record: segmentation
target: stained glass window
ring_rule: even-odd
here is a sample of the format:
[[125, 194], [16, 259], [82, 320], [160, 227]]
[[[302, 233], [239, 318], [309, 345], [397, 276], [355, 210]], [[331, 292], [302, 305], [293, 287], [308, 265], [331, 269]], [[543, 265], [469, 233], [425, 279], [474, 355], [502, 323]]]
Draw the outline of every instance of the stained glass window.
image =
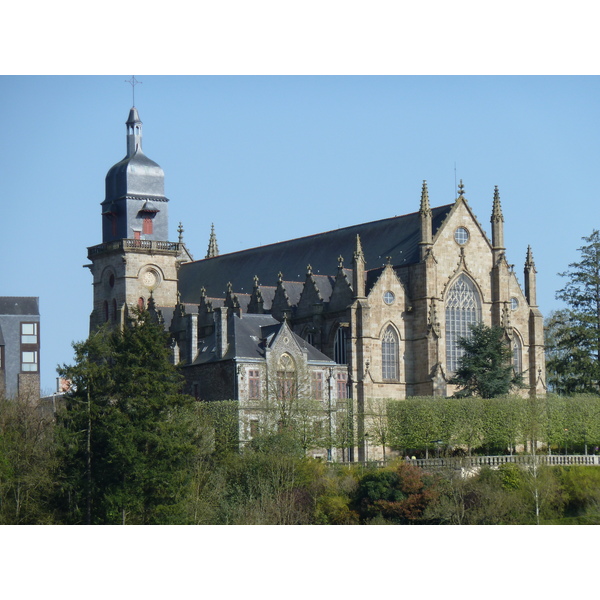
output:
[[512, 346], [512, 359], [514, 371], [518, 374], [522, 371], [521, 348], [521, 343], [516, 333], [513, 337]]
[[383, 380], [396, 380], [399, 378], [398, 357], [398, 337], [392, 326], [389, 326], [384, 333], [382, 340], [382, 376]]
[[449, 290], [446, 302], [445, 314], [446, 320], [446, 364], [448, 373], [455, 373], [459, 365], [459, 361], [464, 352], [458, 345], [459, 338], [469, 337], [471, 333], [470, 326], [479, 323], [481, 319], [481, 305], [478, 292], [472, 280], [462, 273]]

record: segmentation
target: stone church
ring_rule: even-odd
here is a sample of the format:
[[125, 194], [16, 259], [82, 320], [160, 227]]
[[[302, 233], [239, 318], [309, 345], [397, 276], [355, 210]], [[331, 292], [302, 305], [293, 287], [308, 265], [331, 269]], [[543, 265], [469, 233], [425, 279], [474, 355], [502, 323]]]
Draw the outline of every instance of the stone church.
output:
[[[204, 401], [236, 399], [241, 406], [240, 438], [246, 441], [267, 425], [267, 406], [280, 427], [290, 416], [290, 399], [302, 397], [322, 410], [310, 427], [329, 441], [323, 445], [328, 458], [364, 459], [364, 418], [369, 401], [413, 396], [450, 396], [454, 390], [449, 383], [461, 356], [458, 339], [468, 334], [471, 323], [501, 326], [512, 349], [515, 370], [524, 372], [525, 394], [544, 394], [543, 319], [536, 302], [536, 271], [530, 247], [525, 252], [523, 289], [505, 255], [503, 218], [498, 187], [491, 194], [491, 238], [487, 235], [468, 204], [462, 182], [452, 203], [431, 207], [426, 181], [414, 201], [416, 212], [274, 244], [220, 255], [213, 226], [205, 259], [194, 260], [184, 245], [180, 224], [178, 242], [169, 242], [168, 201], [164, 194], [164, 172], [142, 152], [142, 123], [134, 106], [126, 122], [127, 156], [108, 171], [102, 211], [102, 243], [88, 248], [94, 301], [90, 322], [91, 330], [106, 322], [123, 324], [132, 305], [152, 311], [172, 336], [173, 360], [181, 366], [189, 393]], [[345, 431], [346, 442], [331, 443], [333, 431]]]

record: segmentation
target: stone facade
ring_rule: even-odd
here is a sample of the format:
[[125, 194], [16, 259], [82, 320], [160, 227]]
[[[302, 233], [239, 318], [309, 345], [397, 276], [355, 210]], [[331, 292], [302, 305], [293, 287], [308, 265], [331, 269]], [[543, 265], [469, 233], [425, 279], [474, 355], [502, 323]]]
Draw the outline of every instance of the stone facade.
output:
[[[498, 188], [493, 191], [490, 239], [470, 208], [462, 182], [452, 203], [431, 208], [426, 181], [422, 184], [419, 212], [220, 256], [213, 225], [206, 258], [194, 262], [180, 239], [175, 244], [149, 236], [138, 239], [111, 239], [106, 219], [118, 218], [119, 209], [130, 220], [149, 218], [138, 206], [140, 197], [163, 198], [161, 173], [154, 168], [150, 191], [121, 184], [119, 197], [110, 196], [115, 167], [107, 174], [107, 198], [103, 203], [104, 243], [88, 249], [94, 281], [94, 307], [91, 319], [92, 328], [107, 320], [122, 323], [129, 306], [146, 305], [172, 334], [174, 358], [186, 376], [187, 390], [203, 400], [236, 399], [245, 411], [239, 430], [246, 441], [266, 417], [265, 401], [277, 400], [283, 338], [294, 348], [286, 354], [295, 366], [296, 396], [312, 396], [308, 384], [301, 395], [300, 374], [308, 381], [322, 376], [327, 405], [322, 408], [329, 432], [341, 409], [353, 423], [351, 436], [357, 459], [365, 459], [364, 417], [370, 403], [379, 399], [403, 399], [410, 396], [449, 396], [455, 391], [449, 382], [461, 356], [457, 341], [468, 333], [470, 324], [500, 325], [513, 351], [514, 369], [524, 372], [527, 385], [522, 394], [544, 394], [543, 320], [536, 303], [536, 273], [531, 248], [527, 248], [522, 288], [504, 249], [504, 222]], [[118, 165], [135, 163], [134, 148], [141, 147], [141, 129], [135, 145], [129, 127], [141, 125], [137, 112], [128, 121], [128, 157]], [[166, 213], [155, 203], [148, 209], [165, 224]], [[257, 376], [263, 386], [259, 399], [255, 398]]]

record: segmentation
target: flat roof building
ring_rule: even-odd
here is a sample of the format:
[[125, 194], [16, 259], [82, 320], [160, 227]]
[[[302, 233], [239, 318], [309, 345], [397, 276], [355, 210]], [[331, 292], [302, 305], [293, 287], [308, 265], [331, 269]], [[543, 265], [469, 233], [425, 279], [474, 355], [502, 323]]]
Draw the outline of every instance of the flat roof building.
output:
[[40, 396], [40, 324], [39, 297], [0, 297], [0, 394], [10, 398], [20, 396], [37, 400]]

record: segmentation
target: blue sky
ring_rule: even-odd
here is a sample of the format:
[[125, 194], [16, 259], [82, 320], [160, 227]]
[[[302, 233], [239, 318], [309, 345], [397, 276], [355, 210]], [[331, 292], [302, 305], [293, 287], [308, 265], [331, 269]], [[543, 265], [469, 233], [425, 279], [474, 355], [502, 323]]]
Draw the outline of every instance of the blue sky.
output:
[[[184, 239], [195, 258], [203, 258], [214, 222], [221, 254], [418, 210], [422, 180], [427, 179], [432, 206], [452, 202], [455, 196], [455, 177], [463, 180], [468, 201], [488, 233], [494, 185], [499, 186], [504, 215], [507, 256], [521, 280], [527, 244], [532, 246], [538, 272], [538, 302], [544, 314], [561, 306], [554, 296], [564, 281], [556, 275], [577, 259], [582, 238], [598, 226], [597, 168], [600, 163], [600, 78], [589, 76], [138, 76], [135, 102], [144, 125], [144, 152], [164, 168], [166, 194], [170, 201], [170, 240], [176, 240], [179, 220], [184, 224]], [[101, 242], [100, 211], [106, 171], [125, 155], [125, 121], [133, 100], [127, 76], [0, 76], [0, 176], [3, 210], [0, 233], [2, 295], [39, 295], [42, 317], [42, 388], [53, 391], [56, 364], [72, 362], [71, 342], [86, 338], [92, 293], [85, 248]]]

